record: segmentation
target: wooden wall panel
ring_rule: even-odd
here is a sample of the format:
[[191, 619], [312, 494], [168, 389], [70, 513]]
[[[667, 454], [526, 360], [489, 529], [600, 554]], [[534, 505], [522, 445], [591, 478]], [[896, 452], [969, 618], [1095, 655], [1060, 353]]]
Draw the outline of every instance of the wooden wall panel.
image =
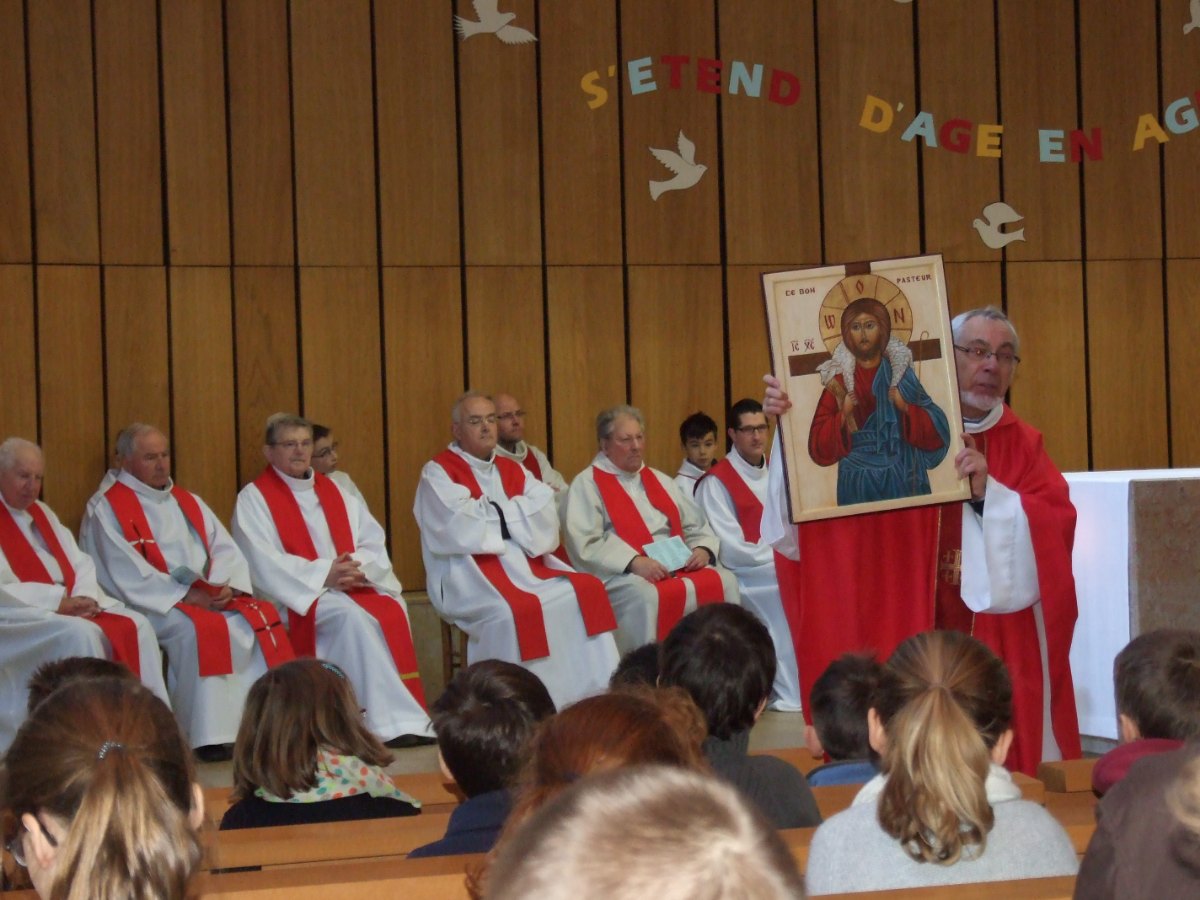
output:
[[[1001, 97], [1004, 199], [1024, 217], [1025, 241], [1010, 243], [1005, 250], [1008, 260], [1055, 260], [1078, 258], [1081, 251], [1080, 190], [1079, 163], [1041, 163], [1038, 139], [1039, 129], [1070, 131], [1079, 125], [1075, 69], [1074, 0], [1042, 0], [1036, 3], [1000, 3], [997, 7]], [[1036, 102], [1029, 101], [1036, 90]]]
[[[621, 86], [624, 76], [617, 49], [616, 5], [613, 0], [578, 0], [572, 3], [540, 4], [540, 28], [555, 40], [540, 42], [546, 259], [551, 264], [617, 264], [622, 258], [620, 127]], [[589, 94], [580, 84], [587, 73], [597, 73]], [[590, 103], [599, 103], [598, 89], [605, 92], [603, 104], [591, 109]]]
[[375, 4], [376, 104], [379, 157], [379, 192], [382, 263], [386, 265], [456, 265], [460, 258], [457, 126], [455, 115], [455, 36], [451, 26], [452, 2], [436, 2]]
[[[1200, 115], [1200, 99], [1197, 94], [1196, 59], [1196, 34], [1183, 34], [1182, 23], [1192, 15], [1182, 4], [1169, 6], [1160, 4], [1161, 85], [1163, 109], [1153, 111], [1170, 138], [1164, 149], [1166, 250], [1169, 257], [1200, 257], [1200, 228], [1195, 213], [1195, 198], [1200, 195], [1200, 133], [1190, 121]], [[1186, 100], [1168, 115], [1165, 111], [1182, 100]], [[1176, 135], [1173, 128], [1184, 132]]]
[[45, 263], [96, 263], [99, 257], [90, 3], [86, 0], [64, 0], [60, 2], [27, 4], [28, 45], [33, 151], [32, 156], [38, 261]]
[[4, 319], [3, 352], [0, 352], [0, 384], [6, 385], [4, 402], [0, 404], [0, 441], [9, 436], [22, 436], [29, 440], [37, 440], [39, 411], [37, 385], [36, 341], [32, 267], [24, 265], [0, 265], [0, 295], [3, 299]]
[[101, 338], [99, 269], [93, 266], [41, 266], [37, 271], [37, 330], [41, 359], [38, 371], [41, 409], [41, 442], [47, 461], [43, 497], [69, 529], [76, 531], [87, 499], [93, 494], [108, 463], [104, 430], [103, 349]]
[[[727, 257], [732, 264], [784, 259], [821, 259], [820, 210], [818, 133], [812, 0], [737, 0], [719, 5], [720, 55], [724, 64], [721, 104]], [[729, 72], [733, 61], [741, 61], [751, 68], [760, 63], [763, 81], [759, 98], [729, 94]], [[772, 71], [788, 72], [799, 79], [798, 99], [789, 104], [769, 101]]]
[[1161, 200], [1158, 144], [1151, 139], [1140, 152], [1131, 152], [1132, 136], [1130, 129], [1141, 114], [1152, 110], [1157, 93], [1155, 0], [1112, 0], [1104, 4], [1078, 4], [1081, 40], [1083, 123], [1104, 126], [1105, 146], [1103, 163], [1084, 163], [1087, 259], [1153, 259], [1161, 255]]
[[293, 0], [291, 19], [296, 196], [299, 264], [304, 265], [374, 265], [377, 259], [374, 130], [372, 114], [371, 28], [369, 0], [348, 0], [334, 5], [321, 0]]
[[[835, 263], [914, 254], [919, 251], [918, 193], [913, 145], [899, 139], [915, 113], [912, 5], [891, 3], [872, 5], [870, 15], [846, 15], [845, 5], [835, 0], [818, 0], [817, 10], [820, 57], [821, 160], [824, 189], [824, 229], [826, 262]], [[881, 135], [860, 127], [867, 92], [893, 106], [903, 103], [890, 129]]]
[[968, 121], [965, 137], [971, 142], [964, 153], [949, 149], [963, 140], [961, 127], [944, 142], [939, 130], [938, 149], [922, 147], [925, 221], [924, 248], [943, 253], [949, 261], [998, 260], [1002, 253], [985, 246], [971, 224], [985, 206], [1000, 199], [999, 159], [979, 156], [978, 125], [999, 123], [996, 106], [997, 98], [995, 55], [980, 50], [995, 45], [993, 0], [923, 0], [918, 9], [922, 109], [929, 111], [940, 129], [955, 119]]
[[1087, 296], [1088, 356], [1090, 360], [1092, 468], [1100, 470], [1166, 467], [1168, 463], [1168, 452], [1165, 347], [1161, 263], [1157, 260], [1088, 261], [1085, 268]]
[[1021, 359], [1009, 398], [1015, 411], [1043, 433], [1047, 452], [1062, 471], [1086, 471], [1089, 467], [1088, 438], [1088, 417], [1084, 331], [1083, 272], [1080, 262], [1038, 263], [1010, 263], [1007, 268], [1008, 313], [1019, 333]]
[[1002, 308], [1004, 303], [1001, 281], [1001, 263], [960, 263], [944, 262], [947, 281], [947, 288], [951, 317], [965, 311], [990, 305]]
[[[729, 266], [727, 275], [729, 379], [728, 397], [731, 404], [744, 397], [750, 397], [761, 401], [764, 393], [763, 375], [771, 371], [769, 342], [761, 276], [764, 271], [781, 271], [789, 269], [785, 264], [760, 266]], [[724, 419], [713, 414], [720, 424]]]
[[116, 434], [127, 425], [138, 421], [153, 425], [166, 433], [170, 431], [171, 388], [168, 354], [167, 278], [163, 267], [106, 266], [102, 273], [104, 289], [105, 386], [107, 399], [107, 450], [114, 450]]
[[517, 396], [526, 412], [526, 440], [536, 445], [546, 447], [546, 420], [545, 385], [547, 353], [543, 336], [542, 271], [539, 267], [469, 267], [467, 271], [467, 348], [469, 388], [491, 394], [503, 391]]
[[700, 409], [719, 420], [724, 404], [723, 363], [723, 338], [721, 326], [721, 273], [719, 267], [629, 267], [629, 288], [630, 344], [631, 376], [630, 393], [633, 404], [642, 410], [647, 422], [646, 463], [674, 475], [681, 457], [677, 425], [688, 415]]
[[374, 268], [358, 267], [354, 268], [302, 268], [300, 284], [301, 312], [300, 326], [304, 416], [332, 428], [339, 436], [346, 467], [381, 524], [386, 526], [387, 509], [384, 490], [383, 424], [384, 405], [380, 390], [382, 379], [380, 352], [380, 312], [378, 274]]
[[225, 4], [227, 46], [230, 168], [234, 261], [240, 265], [289, 265], [294, 262], [290, 85], [287, 0], [240, 0]]
[[568, 481], [589, 464], [597, 449], [594, 426], [597, 414], [604, 408], [626, 402], [626, 350], [622, 268], [617, 266], [597, 267], [551, 267], [547, 272], [549, 351], [553, 443], [551, 461]]
[[406, 591], [424, 587], [418, 527], [411, 511], [421, 466], [450, 442], [450, 413], [454, 400], [464, 391], [461, 293], [458, 269], [448, 268], [388, 268], [384, 270], [383, 295], [387, 421], [390, 521], [389, 529], [394, 567]]
[[32, 236], [30, 212], [29, 154], [23, 0], [0, 0], [0, 209], [5, 211], [0, 218], [0, 263], [27, 262], [32, 261]]
[[1171, 428], [1171, 466], [1200, 467], [1200, 419], [1196, 406], [1197, 387], [1200, 383], [1200, 345], [1195, 324], [1196, 311], [1200, 306], [1200, 259], [1172, 260], [1167, 263], [1168, 333]]
[[94, 20], [96, 67], [97, 138], [99, 165], [100, 229], [102, 259], [105, 263], [163, 265], [161, 160], [161, 140], [158, 81], [158, 18], [155, 0], [119, 0], [95, 5]]
[[202, 496], [223, 521], [229, 523], [238, 487], [235, 410], [233, 323], [229, 269], [177, 267], [170, 269], [173, 427], [171, 435], [174, 473], [180, 484]]
[[[463, 40], [459, 48], [460, 143], [466, 262], [475, 265], [534, 265], [541, 261], [540, 181], [537, 110], [536, 43], [509, 45], [489, 34], [477, 34]], [[534, 0], [511, 0], [504, 10], [516, 15], [510, 26], [537, 32]], [[468, 19], [476, 19], [472, 2], [457, 0], [456, 13]]]
[[238, 484], [244, 484], [256, 477], [265, 464], [262, 451], [266, 419], [275, 412], [300, 412], [297, 319], [298, 312], [296, 274], [292, 267], [239, 267], [233, 269], [236, 337], [238, 452]]
[[214, 3], [196, 3], [191, 0], [162, 0], [162, 65], [170, 250], [170, 262], [175, 265], [227, 265], [230, 261], [228, 182], [222, 6]]
[[[648, 71], [656, 89], [624, 98], [624, 121], [626, 252], [630, 264], [713, 263], [720, 261], [719, 149], [715, 97], [696, 89], [699, 58], [716, 58], [716, 41], [714, 13], [709, 5], [672, 0], [651, 4], [635, 0], [622, 0], [621, 5], [621, 51], [625, 61], [651, 58]], [[651, 199], [649, 181], [671, 181], [674, 175], [652, 155], [649, 148], [676, 151], [681, 130], [695, 146], [694, 161], [708, 168], [693, 187], [662, 194], [657, 200]], [[690, 57], [681, 67], [678, 87], [671, 87], [671, 69], [661, 58], [673, 55]]]

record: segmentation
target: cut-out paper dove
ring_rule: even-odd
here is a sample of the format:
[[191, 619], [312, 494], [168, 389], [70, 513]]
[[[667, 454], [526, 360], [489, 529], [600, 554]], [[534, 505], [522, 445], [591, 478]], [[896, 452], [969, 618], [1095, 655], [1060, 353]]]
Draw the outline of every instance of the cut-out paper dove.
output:
[[1200, 26], [1200, 0], [1191, 0], [1190, 5], [1190, 21], [1183, 26], [1183, 33], [1187, 34], [1194, 29]]
[[1013, 241], [1025, 241], [1023, 228], [1011, 231], [1002, 231], [1002, 226], [1022, 221], [1023, 216], [1006, 203], [998, 201], [985, 206], [982, 212], [983, 219], [974, 219], [973, 225], [985, 245], [991, 249], [1001, 249]]
[[509, 24], [517, 15], [511, 12], [503, 13], [498, 12], [498, 0], [473, 0], [473, 7], [479, 21], [475, 21], [459, 16], [455, 16], [455, 26], [458, 33], [463, 40], [477, 34], [494, 34], [498, 39], [507, 44], [521, 44], [536, 41], [536, 36], [529, 31]]
[[652, 200], [656, 200], [665, 192], [690, 188], [696, 185], [708, 167], [695, 162], [695, 144], [680, 130], [677, 142], [678, 152], [664, 149], [649, 148], [653, 156], [675, 175], [672, 179], [661, 181], [650, 180], [649, 187]]

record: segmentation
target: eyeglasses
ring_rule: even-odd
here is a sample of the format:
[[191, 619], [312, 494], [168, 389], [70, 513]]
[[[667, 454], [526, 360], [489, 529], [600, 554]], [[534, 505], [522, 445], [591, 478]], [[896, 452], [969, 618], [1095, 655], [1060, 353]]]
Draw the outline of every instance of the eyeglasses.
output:
[[735, 431], [744, 435], [766, 434], [769, 430], [769, 425], [765, 424], [759, 425], [746, 425], [735, 428]]
[[469, 427], [477, 428], [485, 422], [490, 425], [495, 425], [497, 421], [497, 417], [494, 413], [486, 416], [470, 416], [464, 421]]
[[280, 447], [285, 449], [290, 452], [300, 448], [311, 450], [314, 442], [310, 439], [301, 441], [292, 440], [280, 442], [272, 442], [272, 446]]
[[335, 442], [328, 447], [314, 453], [314, 457], [320, 459], [324, 459], [337, 452], [339, 444]]
[[518, 410], [507, 412], [502, 414], [498, 414], [495, 418], [501, 421], [510, 421], [516, 419], [524, 419], [527, 414], [525, 410], [519, 409]]
[[986, 347], [965, 347], [957, 345], [953, 345], [955, 349], [966, 354], [976, 362], [982, 362], [989, 358], [994, 357], [999, 365], [1006, 367], [1010, 367], [1020, 362], [1020, 357], [1008, 350], [1000, 350], [994, 351]]

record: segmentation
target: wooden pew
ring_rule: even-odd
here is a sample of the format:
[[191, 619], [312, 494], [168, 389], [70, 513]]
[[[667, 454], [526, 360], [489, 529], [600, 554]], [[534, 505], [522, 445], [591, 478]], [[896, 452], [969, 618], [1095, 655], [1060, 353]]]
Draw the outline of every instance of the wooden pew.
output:
[[1044, 784], [1047, 791], [1057, 793], [1091, 792], [1093, 771], [1097, 760], [1093, 758], [1048, 762], [1042, 762], [1038, 769], [1038, 779]]

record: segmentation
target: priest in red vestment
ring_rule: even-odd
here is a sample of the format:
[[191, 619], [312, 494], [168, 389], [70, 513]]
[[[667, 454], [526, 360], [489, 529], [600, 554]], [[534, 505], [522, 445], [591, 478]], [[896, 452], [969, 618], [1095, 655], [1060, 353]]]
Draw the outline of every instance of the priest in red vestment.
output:
[[[1066, 482], [1045, 452], [1040, 433], [1019, 419], [1003, 401], [1019, 363], [1019, 339], [1002, 311], [990, 307], [961, 314], [951, 323], [967, 445], [954, 460], [959, 476], [971, 479], [971, 501], [868, 514], [793, 526], [787, 519], [782, 469], [775, 454], [762, 535], [798, 564], [779, 565], [784, 602], [791, 603], [803, 697], [826, 666], [843, 652], [870, 649], [884, 657], [909, 635], [934, 627], [968, 631], [989, 645], [1008, 666], [1014, 687], [1014, 742], [1008, 765], [1033, 775], [1040, 760], [1079, 757], [1080, 743], [1069, 656], [1077, 609], [1071, 562], [1075, 517]], [[792, 406], [777, 380], [769, 376], [765, 411], [781, 415]]]

